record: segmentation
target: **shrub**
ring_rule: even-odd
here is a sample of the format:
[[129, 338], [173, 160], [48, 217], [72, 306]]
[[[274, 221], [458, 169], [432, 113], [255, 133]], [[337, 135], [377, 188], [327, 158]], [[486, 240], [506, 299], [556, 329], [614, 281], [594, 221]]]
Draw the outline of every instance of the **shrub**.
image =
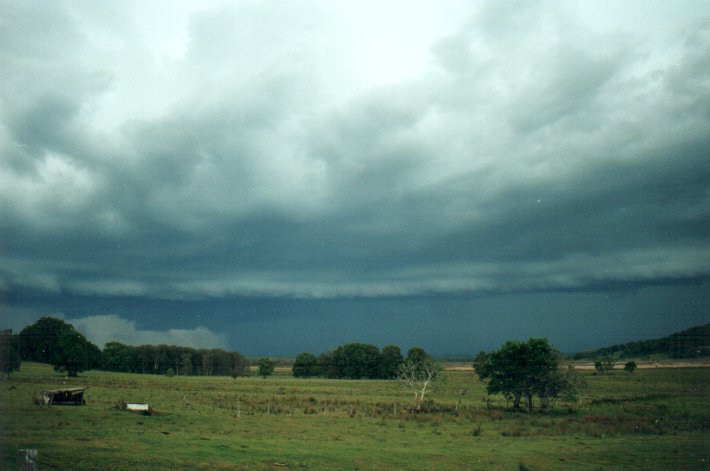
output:
[[261, 358], [258, 363], [258, 371], [259, 375], [265, 378], [272, 375], [274, 373], [275, 365], [274, 361], [268, 358]]
[[603, 374], [611, 371], [614, 367], [615, 361], [612, 357], [607, 355], [596, 360], [594, 365], [597, 372]]
[[319, 372], [318, 359], [311, 353], [304, 352], [298, 355], [295, 360], [292, 369], [292, 373], [294, 377], [301, 377], [306, 378], [314, 376], [318, 376]]
[[628, 372], [629, 373], [633, 373], [637, 367], [637, 364], [633, 361], [628, 361], [624, 366], [624, 371]]

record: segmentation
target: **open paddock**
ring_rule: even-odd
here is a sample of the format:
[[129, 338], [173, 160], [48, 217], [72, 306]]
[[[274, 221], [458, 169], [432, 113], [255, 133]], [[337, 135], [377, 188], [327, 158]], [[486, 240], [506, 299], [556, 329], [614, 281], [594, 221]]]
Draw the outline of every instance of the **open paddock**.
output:
[[[710, 368], [644, 368], [630, 374], [618, 370], [604, 376], [582, 371], [589, 385], [574, 401], [559, 401], [551, 411], [527, 413], [510, 411], [503, 396], [486, 396], [485, 387], [471, 371], [449, 371], [433, 390], [434, 407], [428, 414], [409, 414], [413, 394], [400, 381], [295, 379], [284, 370], [265, 380], [259, 377], [169, 377], [91, 371], [67, 380], [46, 365], [25, 363], [10, 381], [0, 382], [0, 469], [14, 469], [17, 449], [38, 450], [39, 469], [126, 469], [501, 469], [554, 469], [609, 470], [708, 469], [710, 442], [710, 414], [706, 406], [710, 391]], [[36, 406], [31, 399], [39, 389], [86, 386], [84, 407]], [[148, 403], [160, 413], [151, 417], [129, 413], [114, 407], [120, 402]]]

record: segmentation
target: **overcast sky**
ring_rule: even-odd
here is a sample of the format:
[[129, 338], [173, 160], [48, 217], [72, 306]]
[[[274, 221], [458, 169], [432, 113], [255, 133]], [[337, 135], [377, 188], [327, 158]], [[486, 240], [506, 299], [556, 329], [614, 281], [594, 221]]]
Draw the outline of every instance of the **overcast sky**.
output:
[[319, 352], [350, 341], [420, 345], [436, 353], [474, 353], [515, 337], [546, 336], [564, 352], [655, 336], [710, 321], [710, 4], [706, 1], [505, 1], [359, 2], [262, 0], [237, 2], [123, 1], [0, 1], [0, 323], [18, 330], [44, 314], [66, 318], [96, 342], [171, 343], [228, 348], [255, 355]]

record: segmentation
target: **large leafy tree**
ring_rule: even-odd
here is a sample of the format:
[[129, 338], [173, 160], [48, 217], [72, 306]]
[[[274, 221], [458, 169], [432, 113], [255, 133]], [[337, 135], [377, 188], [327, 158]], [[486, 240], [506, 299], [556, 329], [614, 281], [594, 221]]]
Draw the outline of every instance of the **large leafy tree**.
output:
[[292, 373], [294, 377], [301, 377], [306, 378], [316, 376], [319, 374], [318, 360], [316, 356], [310, 353], [304, 352], [296, 356], [292, 369]]
[[75, 330], [73, 326], [59, 319], [48, 317], [43, 317], [33, 324], [23, 329], [19, 334], [21, 355], [23, 359], [51, 364], [56, 371], [66, 371], [68, 375], [75, 376], [80, 372], [99, 365], [101, 356], [101, 350], [90, 342], [80, 333]]
[[339, 378], [357, 379], [366, 378], [377, 378], [379, 375], [380, 357], [380, 350], [375, 346], [370, 344], [360, 343], [351, 343], [337, 347], [333, 354], [333, 362]]
[[519, 341], [508, 341], [497, 351], [479, 353], [474, 362], [475, 372], [481, 380], [487, 381], [487, 393], [492, 394], [500, 393], [513, 400], [514, 408], [519, 409], [523, 398], [529, 411], [533, 409], [535, 395], [539, 397], [543, 407], [549, 406], [550, 399], [574, 388], [575, 382], [571, 375], [573, 371], [563, 374], [558, 368], [559, 352], [551, 345], [547, 339], [531, 338], [527, 342]]
[[87, 340], [81, 333], [77, 332], [73, 330], [61, 333], [57, 340], [56, 347], [51, 356], [50, 362], [56, 371], [64, 371], [70, 376], [76, 376], [80, 372], [91, 369], [99, 364], [101, 355], [100, 349]]
[[3, 374], [8, 378], [11, 372], [19, 370], [21, 364], [21, 360], [19, 348], [19, 335], [13, 335], [11, 330], [0, 331], [0, 368]]
[[20, 332], [20, 346], [22, 359], [44, 363], [50, 363], [56, 351], [59, 338], [65, 333], [69, 333], [74, 332], [74, 327], [60, 319], [49, 317], [43, 317], [33, 324], [26, 327]]

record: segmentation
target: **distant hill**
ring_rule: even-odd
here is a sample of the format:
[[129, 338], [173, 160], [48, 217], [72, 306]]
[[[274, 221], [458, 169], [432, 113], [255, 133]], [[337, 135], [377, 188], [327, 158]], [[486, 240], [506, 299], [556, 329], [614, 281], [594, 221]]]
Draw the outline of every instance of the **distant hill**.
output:
[[661, 356], [669, 358], [693, 358], [710, 356], [710, 323], [703, 325], [697, 326], [675, 333], [666, 337], [656, 339], [630, 342], [575, 354], [574, 359], [596, 358], [602, 356], [609, 355], [621, 358], [655, 356]]

